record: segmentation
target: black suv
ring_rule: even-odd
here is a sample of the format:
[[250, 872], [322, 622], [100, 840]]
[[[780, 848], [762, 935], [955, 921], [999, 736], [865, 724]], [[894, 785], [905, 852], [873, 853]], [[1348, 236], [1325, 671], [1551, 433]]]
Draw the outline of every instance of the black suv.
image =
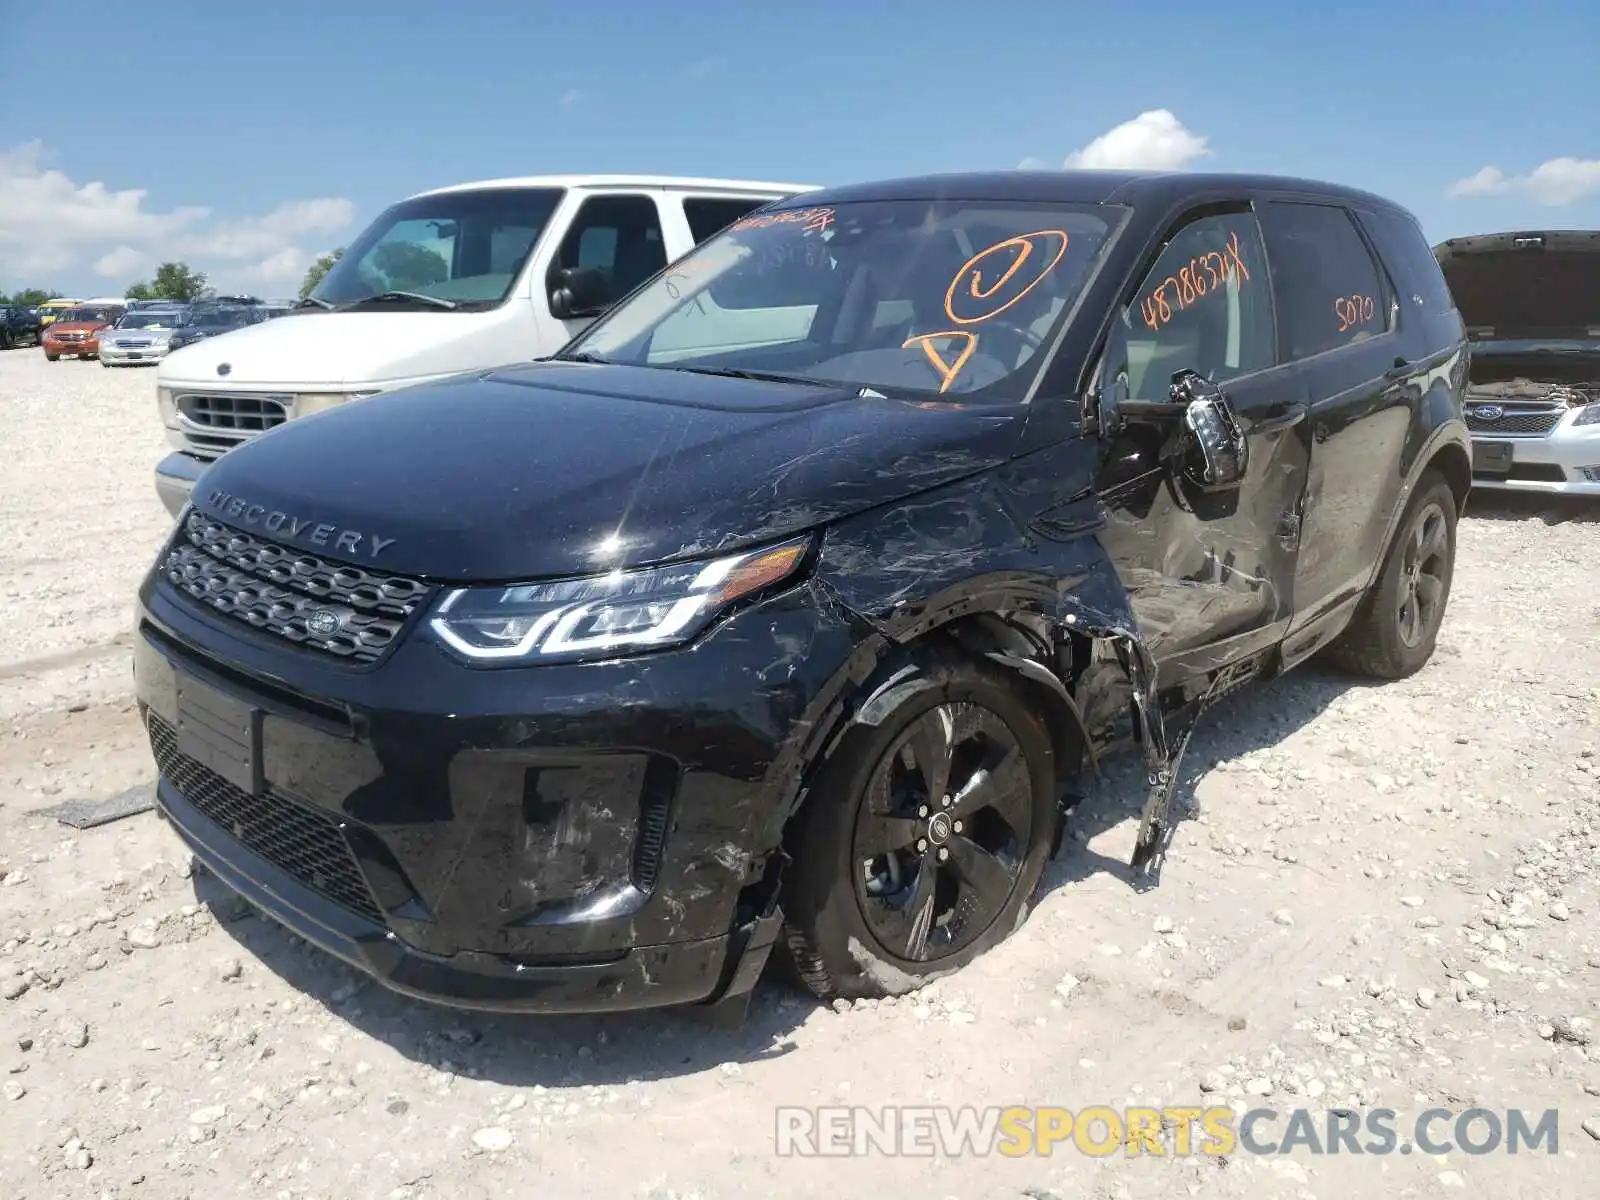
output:
[[0, 305], [0, 350], [6, 350], [25, 345], [39, 345], [41, 337], [41, 323], [36, 309], [18, 305]]
[[[1152, 782], [1129, 878], [1153, 883], [1172, 829], [1171, 794], [1192, 722], [1216, 697], [1323, 651], [1380, 679], [1413, 673], [1431, 654], [1450, 590], [1456, 522], [1472, 473], [1459, 399], [1468, 374], [1463, 327], [1428, 245], [1411, 216], [1376, 195], [1265, 176], [1014, 173], [909, 179], [809, 194], [747, 216], [647, 283], [552, 359], [393, 392], [270, 431], [212, 465], [142, 587], [136, 685], [161, 774], [159, 804], [204, 865], [282, 923], [403, 992], [469, 1007], [558, 1011], [712, 1002], [736, 1016], [773, 945], [821, 997], [898, 993], [964, 964], [1015, 929], [1100, 751], [1130, 738], [1143, 749]], [[572, 267], [560, 282], [581, 296], [594, 282]]]

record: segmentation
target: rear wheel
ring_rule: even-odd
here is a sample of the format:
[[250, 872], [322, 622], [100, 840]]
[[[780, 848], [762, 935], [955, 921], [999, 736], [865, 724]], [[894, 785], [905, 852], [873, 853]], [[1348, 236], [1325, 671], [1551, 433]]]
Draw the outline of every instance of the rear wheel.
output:
[[1380, 575], [1349, 628], [1329, 652], [1332, 660], [1353, 671], [1379, 679], [1399, 679], [1417, 672], [1432, 656], [1445, 612], [1452, 580], [1457, 514], [1454, 494], [1443, 476], [1430, 470], [1422, 476], [1404, 515]]
[[965, 965], [1010, 934], [1019, 923], [1046, 863], [1053, 831], [1055, 766], [1051, 739], [1044, 723], [1005, 674], [985, 663], [957, 659], [931, 661], [924, 675], [937, 685], [914, 694], [877, 726], [855, 725], [821, 769], [789, 841], [796, 861], [784, 888], [785, 940], [794, 970], [813, 992], [824, 999], [877, 997], [907, 992]]

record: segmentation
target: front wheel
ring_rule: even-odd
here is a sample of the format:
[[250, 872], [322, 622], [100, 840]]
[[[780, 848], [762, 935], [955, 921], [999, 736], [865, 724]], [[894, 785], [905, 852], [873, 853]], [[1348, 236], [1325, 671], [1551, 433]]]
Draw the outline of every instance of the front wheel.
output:
[[59, 361], [59, 354], [54, 354], [46, 352], [45, 356], [47, 361], [54, 362]]
[[1443, 620], [1452, 581], [1457, 519], [1455, 496], [1445, 479], [1431, 469], [1422, 476], [1402, 519], [1379, 576], [1351, 624], [1329, 653], [1333, 661], [1357, 673], [1386, 680], [1404, 678], [1418, 671], [1432, 656]]
[[854, 725], [819, 772], [789, 840], [795, 862], [784, 888], [785, 940], [791, 964], [808, 987], [821, 998], [873, 998], [908, 992], [965, 965], [1009, 935], [1020, 922], [1048, 859], [1055, 819], [1055, 761], [1051, 738], [1044, 722], [1007, 674], [985, 662], [932, 657], [923, 674], [934, 685], [915, 692], [877, 726]]

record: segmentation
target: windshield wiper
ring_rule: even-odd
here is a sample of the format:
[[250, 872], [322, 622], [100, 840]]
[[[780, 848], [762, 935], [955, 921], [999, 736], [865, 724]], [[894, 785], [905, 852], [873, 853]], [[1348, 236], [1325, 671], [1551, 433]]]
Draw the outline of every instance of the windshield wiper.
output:
[[362, 305], [376, 302], [381, 303], [410, 302], [444, 310], [454, 310], [459, 307], [457, 302], [412, 291], [392, 290], [374, 294], [352, 302], [343, 306], [340, 311], [350, 311]]
[[613, 361], [589, 351], [580, 351], [567, 355], [555, 356], [549, 361], [561, 361], [608, 365]]
[[332, 310], [335, 306], [329, 302], [313, 296], [308, 295], [300, 300], [295, 306], [296, 309], [303, 309], [309, 307], [317, 307], [327, 310]]
[[807, 386], [817, 386], [837, 388], [851, 386], [834, 381], [821, 380], [788, 374], [728, 367], [673, 366], [668, 369], [692, 373], [756, 381], [783, 383]]

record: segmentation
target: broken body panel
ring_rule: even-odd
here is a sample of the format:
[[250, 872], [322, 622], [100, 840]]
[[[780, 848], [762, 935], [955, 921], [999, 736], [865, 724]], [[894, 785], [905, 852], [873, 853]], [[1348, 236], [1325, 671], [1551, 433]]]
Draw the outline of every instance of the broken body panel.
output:
[[[924, 653], [936, 641], [1006, 667], [1049, 720], [1064, 817], [1104, 749], [1130, 736], [1143, 746], [1151, 787], [1133, 857], [1137, 882], [1158, 878], [1184, 746], [1204, 707], [1249, 679], [1274, 674], [1326, 646], [1348, 623], [1371, 586], [1412, 489], [1431, 466], [1465, 493], [1468, 466], [1458, 404], [1466, 357], [1402, 308], [1358, 349], [1233, 373], [1221, 390], [1178, 376], [1150, 402], [1131, 389], [1114, 320], [1177, 232], [1208, 212], [1252, 222], [1261, 206], [1304, 200], [1391, 212], [1366, 194], [1273, 179], [1096, 175], [943, 178], [807, 197], [808, 210], [868, 199], [1006, 197], [1107, 207], [1107, 242], [1056, 326], [1028, 391], [1011, 404], [896, 398], [861, 389], [566, 361], [495, 372], [358, 402], [260, 438], [217, 463], [194, 498], [194, 513], [244, 537], [344, 569], [418, 579], [426, 591], [373, 663], [339, 662], [207, 609], [160, 562], [142, 586], [136, 674], [163, 772], [160, 803], [203, 860], [285, 923], [400, 989], [448, 1003], [547, 1011], [725, 1001], [737, 1011], [781, 926], [786, 832], [846, 729], [878, 721], [927, 686]], [[810, 537], [803, 573], [753, 596], [688, 644], [604, 661], [496, 666], [463, 661], [420, 626], [450, 587], [557, 578], [745, 551], [796, 535]], [[264, 795], [316, 812], [340, 833], [373, 897], [370, 912], [330, 899], [329, 864], [280, 863], [247, 813], [219, 837], [216, 813], [238, 798]], [[183, 732], [197, 705], [244, 721], [242, 742]], [[1237, 260], [1267, 287], [1268, 262]]]

